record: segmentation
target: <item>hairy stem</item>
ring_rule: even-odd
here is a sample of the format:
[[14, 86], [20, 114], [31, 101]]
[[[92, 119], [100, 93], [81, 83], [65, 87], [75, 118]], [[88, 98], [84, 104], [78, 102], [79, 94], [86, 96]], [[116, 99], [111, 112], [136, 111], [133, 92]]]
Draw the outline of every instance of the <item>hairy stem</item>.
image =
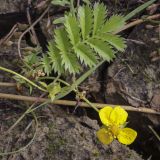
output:
[[23, 76], [14, 71], [11, 70], [0, 66], [0, 70], [2, 70], [15, 75], [19, 77], [27, 82], [33, 86], [44, 92], [46, 92], [48, 91], [44, 89], [39, 86], [30, 80]]
[[98, 110], [97, 107], [86, 98], [84, 97], [81, 99], [83, 100], [89, 105], [96, 111], [99, 112], [99, 108]]

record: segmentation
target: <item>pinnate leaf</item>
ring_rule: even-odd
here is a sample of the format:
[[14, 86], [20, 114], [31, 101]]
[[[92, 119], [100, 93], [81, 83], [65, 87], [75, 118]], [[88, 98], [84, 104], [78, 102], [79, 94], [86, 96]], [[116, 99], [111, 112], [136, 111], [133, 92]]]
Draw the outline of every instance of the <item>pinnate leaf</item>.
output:
[[126, 47], [125, 40], [115, 33], [120, 30], [125, 24], [125, 20], [123, 16], [119, 15], [114, 15], [106, 21], [107, 13], [106, 6], [102, 3], [96, 3], [93, 8], [89, 4], [81, 6], [77, 9], [78, 13], [73, 14], [69, 13], [65, 14], [62, 25], [62, 28], [55, 29], [55, 33], [54, 40], [55, 42], [49, 44], [48, 49], [48, 53], [51, 65], [53, 70], [59, 74], [65, 73], [66, 71], [71, 74], [75, 74], [79, 72], [82, 68], [79, 64], [84, 65], [91, 68], [96, 65], [98, 61], [103, 60], [111, 61], [115, 56], [115, 47], [119, 51], [124, 51], [125, 47]]

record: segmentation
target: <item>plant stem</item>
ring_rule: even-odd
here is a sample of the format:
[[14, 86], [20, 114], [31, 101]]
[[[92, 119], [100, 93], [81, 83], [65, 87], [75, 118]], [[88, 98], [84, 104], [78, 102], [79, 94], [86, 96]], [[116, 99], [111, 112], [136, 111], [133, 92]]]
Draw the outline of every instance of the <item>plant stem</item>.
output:
[[59, 80], [60, 76], [59, 74], [54, 80], [53, 82], [54, 84]]
[[14, 71], [11, 70], [0, 66], [0, 70], [2, 70], [8, 72], [17, 76], [21, 78], [33, 86], [44, 92], [46, 92], [48, 91], [44, 89], [39, 86], [30, 80], [23, 76]]
[[0, 153], [0, 156], [4, 156], [13, 154], [18, 153], [23, 151], [31, 145], [35, 139], [37, 134], [38, 125], [38, 121], [36, 116], [33, 112], [32, 115], [33, 115], [36, 125], [35, 129], [36, 127], [33, 137], [26, 146], [22, 147], [19, 149], [15, 151], [8, 152], [4, 153]]
[[[7, 132], [8, 133], [14, 128], [17, 126], [17, 125], [27, 114], [32, 113], [33, 113], [33, 112], [32, 108], [36, 105], [35, 104], [39, 102], [39, 98], [42, 98], [45, 94], [43, 94], [39, 97], [36, 98], [38, 99], [35, 99], [34, 103], [21, 115], [23, 116], [20, 116], [16, 122], [11, 126]], [[41, 106], [45, 104], [46, 104], [46, 102], [39, 105], [41, 105]]]
[[43, 106], [48, 104], [49, 103], [49, 99], [48, 101], [46, 101], [43, 103], [34, 108], [29, 111], [30, 112], [32, 112]]
[[18, 125], [27, 114], [31, 112], [31, 110], [34, 106], [34, 104], [32, 104], [19, 118], [18, 119], [9, 129], [7, 132], [8, 133], [12, 132], [10, 131], [12, 130]]
[[[41, 77], [37, 79], [40, 80], [44, 80], [48, 79], [53, 80], [57, 78], [55, 77], [49, 77], [45, 76], [47, 77]], [[70, 84], [63, 80], [58, 78], [57, 81], [58, 81], [66, 85], [66, 86], [70, 86]]]
[[151, 127], [153, 126], [148, 125], [150, 126], [148, 126], [153, 133], [159, 141], [160, 143], [160, 137], [156, 131]]
[[94, 107], [96, 106], [87, 99], [88, 98], [83, 97], [82, 100], [83, 100], [92, 107], [95, 111], [99, 112], [99, 108], [98, 110], [97, 107]]
[[134, 10], [128, 14], [124, 17], [126, 22], [128, 20], [130, 19], [138, 13], [143, 10], [156, 1], [157, 0], [151, 0], [147, 2], [138, 7]]

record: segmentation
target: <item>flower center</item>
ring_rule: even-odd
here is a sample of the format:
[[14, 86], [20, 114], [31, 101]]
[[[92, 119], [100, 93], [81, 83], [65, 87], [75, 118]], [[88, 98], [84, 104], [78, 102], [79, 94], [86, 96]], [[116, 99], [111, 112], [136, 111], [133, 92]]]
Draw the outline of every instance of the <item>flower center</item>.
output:
[[115, 138], [117, 136], [119, 131], [119, 127], [116, 125], [112, 125], [111, 127], [110, 125], [110, 130], [114, 136]]

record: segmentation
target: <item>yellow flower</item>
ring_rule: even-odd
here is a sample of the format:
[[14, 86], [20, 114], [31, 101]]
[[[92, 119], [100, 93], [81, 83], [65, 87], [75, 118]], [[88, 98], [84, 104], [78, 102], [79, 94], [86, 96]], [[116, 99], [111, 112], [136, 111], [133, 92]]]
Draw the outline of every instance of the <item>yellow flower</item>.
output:
[[131, 144], [134, 141], [137, 136], [137, 132], [134, 130], [130, 128], [126, 128], [123, 126], [125, 126], [128, 115], [128, 114], [122, 107], [118, 106], [114, 108], [110, 107], [111, 106], [106, 106], [99, 111], [99, 115], [102, 122], [104, 126], [97, 132], [97, 136], [100, 141], [104, 144], [110, 144], [116, 137], [120, 143], [127, 145]]

